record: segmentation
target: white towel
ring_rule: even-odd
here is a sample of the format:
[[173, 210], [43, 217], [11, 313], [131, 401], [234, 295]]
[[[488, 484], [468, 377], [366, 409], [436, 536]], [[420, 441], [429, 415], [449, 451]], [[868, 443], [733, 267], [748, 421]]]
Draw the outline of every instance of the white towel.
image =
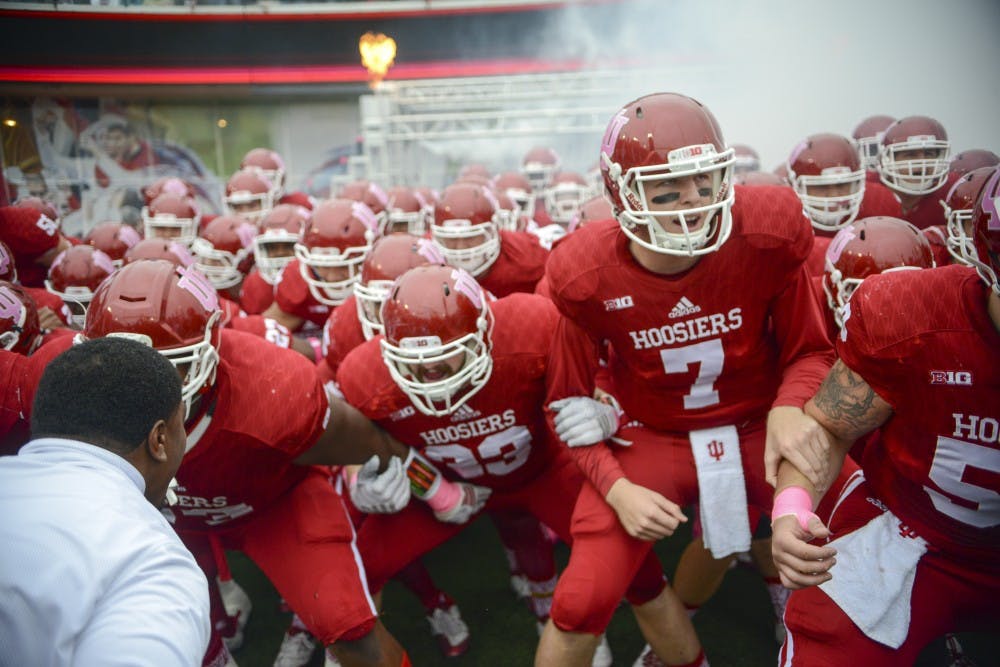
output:
[[910, 601], [917, 565], [927, 548], [926, 542], [911, 532], [891, 512], [886, 511], [873, 519], [866, 525], [828, 543], [837, 550], [836, 563], [831, 569], [832, 579], [819, 586], [868, 637], [891, 648], [898, 648], [907, 638], [910, 616]]
[[704, 544], [716, 559], [735, 553], [747, 552], [750, 548], [751, 534], [747, 510], [747, 500], [738, 433], [733, 425], [689, 432], [689, 436], [697, 472], [701, 521]]

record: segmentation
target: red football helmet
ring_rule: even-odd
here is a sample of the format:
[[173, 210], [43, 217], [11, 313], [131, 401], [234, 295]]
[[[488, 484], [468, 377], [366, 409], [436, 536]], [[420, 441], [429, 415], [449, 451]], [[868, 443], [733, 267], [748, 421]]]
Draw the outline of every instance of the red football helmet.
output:
[[207, 277], [216, 289], [225, 289], [238, 285], [253, 266], [253, 250], [257, 229], [242, 216], [232, 215], [225, 215], [216, 218], [209, 223], [192, 245], [195, 267]]
[[513, 231], [522, 230], [524, 218], [522, 217], [520, 207], [506, 194], [501, 192], [497, 193], [493, 193], [497, 203], [497, 209], [495, 217], [499, 229]]
[[992, 175], [984, 186], [973, 209], [972, 234], [976, 257], [970, 259], [983, 279], [997, 295], [1000, 295], [1000, 168], [994, 168]]
[[463, 270], [445, 266], [424, 266], [408, 270], [392, 284], [381, 311], [385, 337], [381, 342], [383, 358], [393, 379], [420, 412], [433, 416], [448, 416], [465, 403], [486, 384], [492, 371], [491, 340], [492, 317], [485, 293], [473, 277]]
[[582, 175], [574, 172], [560, 171], [553, 175], [550, 184], [544, 191], [544, 203], [546, 210], [553, 222], [562, 226], [568, 226], [578, 214], [581, 205], [589, 197], [590, 191], [589, 185]]
[[383, 331], [380, 315], [380, 309], [393, 281], [408, 270], [415, 267], [429, 264], [444, 265], [445, 261], [436, 245], [427, 239], [404, 233], [393, 233], [378, 239], [363, 262], [359, 282], [353, 286], [358, 315], [366, 341]]
[[560, 159], [557, 153], [551, 148], [538, 146], [531, 149], [526, 153], [522, 161], [521, 172], [529, 181], [535, 194], [541, 195], [546, 187], [550, 184], [552, 176], [557, 172], [560, 166]]
[[153, 260], [136, 262], [126, 265], [100, 286], [95, 294], [81, 336], [84, 340], [113, 335], [121, 335], [139, 339], [151, 345], [185, 373], [182, 388], [182, 397], [189, 411], [196, 393], [213, 385], [218, 358], [221, 328], [219, 303], [216, 291], [207, 279], [195, 269], [176, 266], [167, 261]]
[[161, 177], [143, 189], [144, 206], [149, 206], [156, 198], [162, 194], [173, 194], [178, 196], [194, 198], [196, 194], [194, 187], [185, 181], [175, 176]]
[[822, 133], [809, 136], [795, 147], [787, 160], [788, 180], [799, 197], [814, 227], [824, 231], [837, 231], [856, 219], [863, 199], [866, 177], [855, 148], [847, 138], [831, 133]]
[[177, 266], [186, 268], [194, 265], [194, 259], [187, 247], [173, 240], [156, 238], [158, 239], [145, 239], [141, 241], [126, 252], [123, 261], [124, 266], [140, 260], [150, 260], [155, 259], [168, 261]]
[[976, 256], [971, 232], [973, 211], [981, 191], [994, 172], [995, 167], [981, 167], [965, 174], [955, 182], [942, 202], [946, 214], [948, 235], [947, 244], [948, 251], [955, 260], [966, 265], [971, 265], [971, 259]]
[[[753, 171], [735, 175], [735, 184], [748, 187], [765, 186], [788, 186], [787, 180], [783, 177], [774, 172]], [[784, 173], [787, 173], [787, 165], [784, 169]]]
[[53, 221], [59, 221], [60, 217], [59, 213], [55, 206], [50, 202], [35, 196], [20, 197], [14, 204], [14, 206], [24, 208], [29, 208], [40, 212]]
[[911, 116], [895, 121], [885, 132], [880, 142], [879, 171], [881, 181], [896, 192], [912, 195], [922, 195], [930, 193], [943, 185], [949, 174], [950, 144], [947, 133], [939, 122], [926, 116]]
[[506, 194], [519, 209], [519, 216], [529, 220], [534, 214], [534, 204], [533, 187], [531, 183], [522, 173], [514, 171], [500, 173], [493, 181], [493, 188], [497, 193]]
[[576, 218], [570, 224], [567, 229], [567, 233], [571, 233], [577, 229], [593, 222], [613, 219], [614, 215], [610, 204], [604, 195], [599, 195], [591, 198], [583, 203]]
[[161, 238], [173, 240], [185, 245], [190, 246], [196, 236], [200, 225], [201, 215], [199, 208], [195, 200], [186, 196], [167, 193], [159, 195], [149, 206], [142, 208], [142, 217], [144, 225], [144, 238]]
[[17, 283], [17, 273], [15, 257], [7, 244], [0, 240], [0, 280], [13, 283]]
[[107, 222], [96, 225], [84, 238], [84, 242], [100, 250], [110, 257], [117, 268], [122, 265], [126, 251], [141, 241], [142, 237], [136, 229], [127, 224], [115, 222]]
[[758, 152], [749, 145], [735, 143], [730, 145], [734, 152], [734, 157], [733, 170], [736, 175], [748, 172], [760, 171], [760, 158]]
[[472, 163], [463, 166], [459, 171], [456, 181], [460, 181], [469, 176], [474, 176], [484, 178], [488, 181], [492, 179], [492, 175], [489, 170], [484, 164]]
[[255, 265], [262, 278], [268, 283], [274, 285], [284, 269], [295, 257], [294, 245], [301, 240], [302, 232], [309, 223], [313, 212], [303, 207], [289, 204], [280, 204], [266, 214], [261, 222], [260, 232], [253, 241], [253, 250]]
[[[641, 246], [655, 252], [683, 256], [701, 255], [716, 251], [729, 237], [732, 227], [731, 208], [735, 198], [732, 182], [734, 149], [727, 148], [715, 117], [708, 109], [694, 99], [675, 93], [657, 93], [640, 98], [628, 104], [611, 119], [601, 144], [601, 161], [605, 187], [616, 217], [626, 235]], [[666, 211], [650, 209], [651, 197], [646, 194], [647, 184], [703, 175], [710, 175], [709, 203], [696, 207]], [[676, 226], [680, 232], [669, 232], [664, 225]]]
[[970, 149], [956, 154], [951, 158], [950, 165], [950, 172], [954, 174], [963, 175], [977, 169], [984, 167], [994, 167], [1000, 165], [1000, 157], [991, 151], [983, 149]]
[[883, 115], [873, 115], [862, 120], [854, 129], [852, 135], [862, 168], [871, 171], [877, 170], [879, 163], [879, 148], [882, 136], [888, 127], [897, 121], [894, 117]]
[[496, 214], [499, 207], [495, 197], [488, 189], [472, 184], [453, 184], [445, 189], [435, 207], [435, 218], [431, 228], [431, 238], [435, 242], [450, 265], [463, 268], [475, 277], [489, 269], [500, 255], [501, 246], [498, 221]]
[[264, 173], [257, 169], [241, 169], [233, 174], [227, 182], [224, 199], [228, 213], [242, 215], [256, 225], [275, 205], [275, 190], [274, 186]]
[[360, 268], [378, 232], [378, 218], [364, 203], [345, 198], [324, 201], [313, 211], [312, 218], [303, 233], [301, 241], [294, 246], [295, 256], [299, 262], [300, 273], [309, 286], [310, 292], [318, 302], [332, 306], [340, 305], [352, 294], [354, 286], [360, 276]]
[[431, 210], [439, 198], [439, 194], [436, 189], [425, 186], [422, 186], [414, 188], [415, 192], [421, 195], [428, 204]]
[[275, 199], [279, 197], [284, 190], [286, 174], [284, 161], [278, 153], [270, 149], [264, 148], [254, 148], [247, 152], [240, 163], [240, 169], [256, 169], [263, 173], [273, 186]]
[[389, 203], [387, 194], [376, 183], [365, 180], [359, 180], [344, 185], [337, 197], [344, 199], [349, 199], [363, 203], [377, 216], [380, 226], [386, 216], [386, 209]]
[[838, 325], [843, 327], [844, 317], [843, 309], [858, 286], [868, 276], [889, 271], [928, 268], [934, 268], [933, 254], [929, 242], [916, 227], [905, 221], [887, 216], [875, 216], [859, 220], [841, 229], [832, 239], [826, 253], [823, 286], [829, 306]]
[[70, 323], [77, 328], [82, 327], [88, 306], [101, 282], [115, 271], [116, 267], [110, 257], [103, 252], [90, 245], [83, 244], [69, 247], [55, 258], [49, 268], [48, 277], [45, 281], [45, 286], [48, 291], [60, 297], [71, 310]]
[[428, 219], [434, 210], [419, 192], [410, 188], [399, 186], [390, 189], [387, 193], [388, 201], [386, 206], [387, 216], [381, 222], [379, 231], [380, 235], [396, 232], [403, 232], [417, 236], [423, 236], [427, 233]]
[[42, 339], [36, 304], [19, 286], [7, 281], [0, 281], [0, 348], [26, 356], [31, 354], [40, 343]]

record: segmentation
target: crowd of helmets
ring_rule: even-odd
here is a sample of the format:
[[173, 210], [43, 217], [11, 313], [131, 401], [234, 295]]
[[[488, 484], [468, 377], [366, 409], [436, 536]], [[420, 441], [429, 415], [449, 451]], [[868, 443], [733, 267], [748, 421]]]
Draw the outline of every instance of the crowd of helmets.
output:
[[[616, 217], [626, 230], [635, 201], [621, 193], [622, 177], [603, 164], [584, 174], [564, 170], [554, 149], [531, 148], [518, 166], [495, 174], [471, 157], [452, 184], [439, 191], [425, 187], [389, 187], [363, 180], [344, 185], [334, 197], [320, 201], [286, 188], [286, 167], [281, 155], [267, 148], [251, 149], [226, 183], [222, 216], [202, 215], [192, 186], [177, 177], [163, 177], [145, 186], [140, 229], [118, 222], [97, 223], [82, 240], [62, 236], [55, 207], [39, 198], [24, 198], [0, 210], [0, 337], [4, 349], [30, 356], [50, 330], [85, 328], [88, 307], [101, 284], [127, 264], [163, 259], [216, 290], [225, 326], [241, 328], [312, 357], [328, 380], [334, 376], [321, 332], [338, 307], [352, 299], [365, 340], [382, 332], [380, 309], [395, 279], [416, 266], [447, 263], [482, 281], [515, 235], [546, 252], [583, 225]], [[867, 276], [887, 271], [925, 268], [960, 262], [993, 273], [973, 239], [972, 224], [984, 200], [996, 196], [1000, 157], [985, 148], [954, 152], [944, 127], [933, 118], [873, 116], [859, 123], [850, 137], [825, 132], [804, 138], [774, 172], [762, 171], [757, 153], [747, 145], [733, 145], [732, 181], [737, 187], [790, 187], [799, 196], [816, 238], [809, 266], [835, 335], [850, 295]], [[304, 281], [319, 318], [284, 312], [274, 296], [282, 281]]]
[[[263, 314], [273, 303], [267, 287], [276, 285], [292, 260], [316, 302], [335, 308], [354, 293], [366, 336], [378, 331], [377, 308], [386, 284], [398, 276], [385, 272], [377, 241], [398, 232], [430, 240], [447, 263], [480, 277], [501, 254], [501, 231], [532, 234], [546, 250], [589, 221], [609, 218], [627, 206], [607, 198], [599, 166], [584, 174], [561, 169], [559, 157], [551, 148], [535, 147], [525, 155], [520, 168], [493, 174], [482, 164], [467, 163], [452, 184], [440, 191], [425, 187], [383, 187], [371, 181], [356, 181], [343, 186], [334, 198], [317, 201], [301, 192], [287, 192], [285, 161], [273, 150], [258, 147], [248, 152], [226, 184], [223, 216], [201, 215], [192, 186], [175, 177], [163, 177], [145, 186], [141, 230], [115, 221], [98, 224], [81, 240], [68, 238], [68, 247], [47, 263], [47, 275], [40, 275], [32, 245], [21, 242], [15, 221], [6, 222], [0, 232], [2, 296], [7, 305], [2, 323], [5, 349], [28, 350], [37, 343], [36, 310], [47, 307], [67, 326], [79, 329], [97, 286], [120, 266], [142, 259], [162, 259], [201, 271], [224, 298], [237, 303], [227, 311], [237, 316]], [[972, 206], [999, 159], [989, 150], [973, 149], [953, 154], [945, 129], [932, 118], [873, 116], [859, 123], [851, 138], [827, 132], [806, 137], [774, 172], [762, 172], [757, 154], [750, 146], [734, 144], [734, 183], [745, 186], [788, 186], [798, 194], [817, 235], [813, 266], [834, 318], [853, 290], [869, 274], [902, 267], [977, 261], [970, 233]], [[56, 208], [38, 198], [26, 197], [13, 206], [37, 210], [50, 224], [22, 223], [59, 235]], [[909, 220], [898, 200], [931, 198], [932, 215]], [[17, 280], [16, 268], [30, 266]], [[264, 289], [247, 290], [253, 282]]]

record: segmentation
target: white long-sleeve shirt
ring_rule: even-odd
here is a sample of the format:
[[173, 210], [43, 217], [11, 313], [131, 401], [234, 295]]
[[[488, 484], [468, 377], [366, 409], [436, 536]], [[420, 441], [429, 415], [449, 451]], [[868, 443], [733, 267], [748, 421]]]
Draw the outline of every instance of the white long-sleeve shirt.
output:
[[145, 482], [137, 470], [126, 460], [107, 450], [78, 441], [51, 438], [31, 441], [15, 456], [0, 458], [0, 666], [15, 666], [200, 666], [210, 635], [208, 590], [205, 576], [160, 512], [144, 498]]

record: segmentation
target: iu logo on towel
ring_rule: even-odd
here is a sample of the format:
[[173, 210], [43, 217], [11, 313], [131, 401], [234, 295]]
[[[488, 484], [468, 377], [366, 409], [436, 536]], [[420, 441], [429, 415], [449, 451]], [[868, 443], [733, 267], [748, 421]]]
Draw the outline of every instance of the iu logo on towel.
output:
[[904, 538], [913, 539], [919, 536], [918, 534], [906, 524], [900, 521], [899, 526], [899, 535]]
[[725, 454], [724, 445], [721, 441], [713, 440], [707, 444], [708, 453], [717, 461], [720, 461]]

